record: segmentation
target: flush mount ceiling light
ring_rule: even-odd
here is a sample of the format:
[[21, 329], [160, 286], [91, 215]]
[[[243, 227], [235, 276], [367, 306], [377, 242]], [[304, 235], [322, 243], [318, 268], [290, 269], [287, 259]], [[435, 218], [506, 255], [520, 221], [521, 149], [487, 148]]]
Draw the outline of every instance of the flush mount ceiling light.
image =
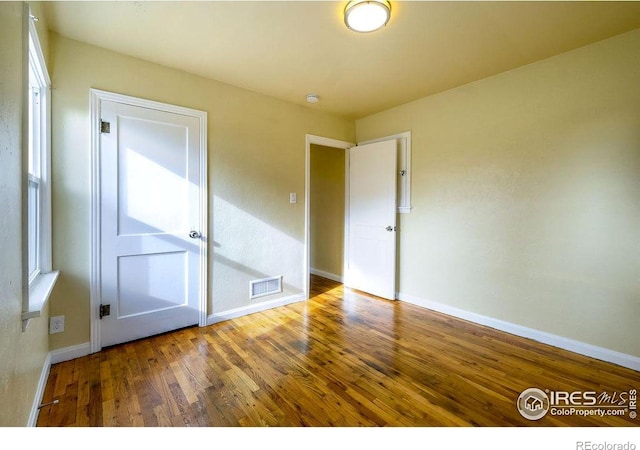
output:
[[375, 31], [386, 25], [390, 18], [391, 8], [390, 2], [385, 0], [351, 0], [346, 6], [344, 12], [344, 18], [346, 26], [352, 30], [363, 33]]

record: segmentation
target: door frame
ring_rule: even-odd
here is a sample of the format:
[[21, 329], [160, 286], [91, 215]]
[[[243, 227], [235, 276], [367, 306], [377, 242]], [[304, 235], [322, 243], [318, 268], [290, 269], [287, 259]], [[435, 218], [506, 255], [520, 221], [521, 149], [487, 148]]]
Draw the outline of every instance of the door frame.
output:
[[348, 142], [315, 135], [307, 134], [305, 141], [305, 224], [303, 271], [304, 278], [303, 283], [303, 287], [305, 299], [309, 299], [310, 291], [309, 281], [310, 271], [310, 195], [311, 161], [311, 144], [340, 149], [345, 150], [345, 221], [344, 228], [343, 283], [347, 281], [345, 278], [348, 258], [349, 214], [349, 154], [348, 149], [355, 146], [355, 143]]
[[208, 178], [207, 155], [207, 112], [130, 96], [96, 89], [90, 89], [91, 133], [91, 146], [90, 243], [90, 294], [91, 354], [100, 351], [102, 347], [101, 338], [101, 323], [99, 315], [99, 309], [101, 302], [101, 207], [101, 182], [100, 125], [102, 101], [110, 101], [145, 108], [158, 110], [198, 118], [200, 126], [200, 153], [199, 157], [200, 169], [199, 210], [200, 209], [199, 225], [202, 235], [199, 246], [199, 326], [207, 326], [208, 290], [207, 286], [208, 272], [207, 264], [208, 212]]

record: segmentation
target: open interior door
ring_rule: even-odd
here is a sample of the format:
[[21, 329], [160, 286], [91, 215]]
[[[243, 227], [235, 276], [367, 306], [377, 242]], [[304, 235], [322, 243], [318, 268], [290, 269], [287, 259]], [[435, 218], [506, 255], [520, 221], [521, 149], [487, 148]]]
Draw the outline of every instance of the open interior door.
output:
[[396, 285], [396, 223], [397, 201], [396, 191], [397, 187], [397, 145], [395, 140], [391, 140], [352, 147], [349, 151], [349, 216], [348, 259], [345, 286], [388, 299], [395, 299]]

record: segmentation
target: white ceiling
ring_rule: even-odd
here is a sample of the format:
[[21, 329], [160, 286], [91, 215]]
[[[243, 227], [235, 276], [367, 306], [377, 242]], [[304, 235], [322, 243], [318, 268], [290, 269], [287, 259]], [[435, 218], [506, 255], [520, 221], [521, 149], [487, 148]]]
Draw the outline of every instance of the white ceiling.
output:
[[306, 93], [319, 94], [320, 102], [310, 107], [352, 118], [357, 118], [527, 64], [640, 27], [640, 1], [586, 1], [517, 2], [453, 1], [392, 1], [392, 18], [384, 30], [368, 34], [353, 33], [344, 26], [342, 14], [346, 1], [235, 1], [98, 1], [45, 2], [45, 13], [50, 29], [64, 36], [295, 103], [305, 104]]

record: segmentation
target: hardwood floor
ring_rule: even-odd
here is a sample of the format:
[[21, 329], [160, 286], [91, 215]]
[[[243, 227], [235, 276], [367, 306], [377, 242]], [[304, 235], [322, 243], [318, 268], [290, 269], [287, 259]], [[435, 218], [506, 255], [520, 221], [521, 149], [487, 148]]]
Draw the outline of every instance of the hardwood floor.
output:
[[392, 302], [364, 295], [322, 278], [312, 277], [312, 299], [202, 328], [194, 327], [109, 348], [95, 354], [52, 366], [42, 403], [59, 400], [59, 404], [42, 407], [37, 423], [39, 427], [89, 426], [136, 427], [165, 427], [310, 426], [315, 427], [538, 426], [639, 426], [640, 418], [618, 417], [546, 416], [534, 422], [522, 417], [515, 406], [520, 392], [531, 387], [556, 391], [622, 392], [640, 388], [639, 372], [567, 352], [400, 302]]

